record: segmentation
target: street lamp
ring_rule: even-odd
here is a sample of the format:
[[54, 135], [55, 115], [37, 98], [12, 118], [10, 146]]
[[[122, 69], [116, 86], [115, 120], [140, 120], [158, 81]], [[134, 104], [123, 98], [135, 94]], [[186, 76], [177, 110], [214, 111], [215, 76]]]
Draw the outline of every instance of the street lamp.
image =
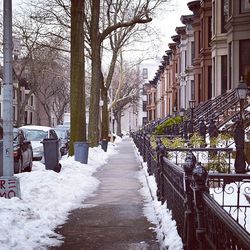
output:
[[179, 112], [179, 113], [181, 117], [181, 121], [183, 122], [183, 120], [185, 113], [185, 109], [183, 108], [181, 108]]
[[173, 112], [174, 118], [176, 116], [177, 108], [175, 105], [173, 108]]
[[244, 101], [246, 100], [248, 89], [247, 84], [243, 81], [242, 77], [236, 89], [240, 103], [240, 120], [236, 121], [236, 124], [234, 132], [234, 138], [236, 150], [236, 152], [235, 165], [234, 163], [236, 173], [242, 174], [246, 172], [246, 164], [244, 150], [245, 138], [244, 121], [243, 117]]
[[186, 109], [182, 108], [179, 110], [179, 114], [181, 118], [181, 123], [182, 125], [181, 124], [182, 128], [182, 137], [184, 137], [184, 120], [185, 110]]
[[189, 107], [191, 110], [191, 118], [189, 126], [189, 132], [192, 136], [193, 134], [193, 128], [194, 124], [193, 126], [194, 114], [194, 110], [196, 102], [195, 100], [189, 100]]
[[236, 89], [240, 103], [240, 119], [243, 124], [243, 113], [244, 101], [245, 101], [247, 96], [248, 88], [247, 84], [244, 82], [242, 76], [241, 79]]

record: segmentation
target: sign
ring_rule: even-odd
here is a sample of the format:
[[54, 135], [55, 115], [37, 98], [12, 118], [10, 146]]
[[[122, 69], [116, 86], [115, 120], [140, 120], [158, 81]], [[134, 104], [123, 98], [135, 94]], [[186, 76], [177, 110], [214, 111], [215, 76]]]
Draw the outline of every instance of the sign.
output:
[[19, 197], [20, 198], [19, 180], [15, 177], [2, 177], [4, 176], [0, 177], [0, 198], [2, 197], [10, 199], [11, 198], [15, 197]]
[[15, 55], [17, 56], [21, 54], [21, 46], [20, 39], [13, 37], [12, 40], [13, 44], [13, 48], [12, 52], [14, 56]]

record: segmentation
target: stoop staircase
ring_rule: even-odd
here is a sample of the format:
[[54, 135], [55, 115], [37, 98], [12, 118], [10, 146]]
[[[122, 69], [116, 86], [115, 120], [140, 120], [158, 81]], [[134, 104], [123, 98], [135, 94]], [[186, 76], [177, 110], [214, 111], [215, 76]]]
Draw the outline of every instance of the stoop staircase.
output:
[[[232, 90], [214, 98], [207, 101], [201, 104], [194, 108], [193, 112], [193, 116], [194, 132], [198, 132], [199, 128], [199, 122], [203, 119], [208, 126], [210, 120], [213, 119], [218, 129], [221, 130], [231, 132], [233, 129], [235, 120], [240, 117], [240, 106], [239, 101], [236, 90]], [[250, 126], [250, 107], [250, 98], [248, 93], [247, 99], [244, 103], [243, 114], [245, 118], [245, 127]], [[186, 120], [191, 120], [191, 110], [189, 110], [186, 115]]]

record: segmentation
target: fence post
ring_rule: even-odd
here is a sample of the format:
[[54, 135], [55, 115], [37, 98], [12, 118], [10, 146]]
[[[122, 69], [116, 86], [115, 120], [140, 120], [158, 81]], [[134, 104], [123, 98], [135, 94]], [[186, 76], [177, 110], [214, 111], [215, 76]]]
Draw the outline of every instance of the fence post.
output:
[[160, 200], [163, 205], [164, 201], [164, 188], [163, 171], [163, 158], [165, 154], [165, 147], [161, 142], [160, 146], [159, 151], [160, 149], [159, 165], [159, 183], [158, 187], [159, 191], [159, 202]]
[[142, 153], [143, 161], [146, 162], [146, 134], [144, 131], [142, 135], [143, 138], [142, 143], [143, 143], [142, 148], [143, 148]]
[[160, 179], [162, 160], [161, 149], [162, 143], [160, 138], [158, 138], [156, 142], [157, 144], [156, 150], [157, 156], [157, 166], [156, 175], [157, 173], [156, 177], [157, 189], [156, 193], [158, 198], [158, 202], [159, 201], [161, 200], [160, 183]]
[[147, 155], [146, 153], [147, 168], [148, 174], [150, 175], [154, 174], [152, 172], [152, 165], [151, 160], [152, 162], [152, 157], [151, 153], [152, 151], [150, 139], [150, 135], [147, 135]]
[[198, 163], [196, 167], [195, 169], [194, 167], [193, 174], [194, 186], [193, 188], [194, 202], [196, 213], [196, 239], [198, 244], [198, 248], [197, 249], [201, 250], [205, 250], [207, 249], [207, 245], [205, 241], [205, 234], [206, 232], [204, 222], [204, 218], [203, 197], [203, 192], [208, 192], [208, 189], [206, 184], [207, 182], [207, 178], [208, 174], [206, 170], [201, 164], [202, 163]]
[[185, 206], [184, 227], [184, 249], [187, 250], [194, 250], [195, 248], [195, 225], [194, 218], [193, 195], [191, 186], [192, 178], [192, 173], [195, 166], [195, 161], [192, 152], [188, 152], [185, 160], [184, 169], [185, 174], [184, 175], [184, 184], [185, 198], [184, 202]]

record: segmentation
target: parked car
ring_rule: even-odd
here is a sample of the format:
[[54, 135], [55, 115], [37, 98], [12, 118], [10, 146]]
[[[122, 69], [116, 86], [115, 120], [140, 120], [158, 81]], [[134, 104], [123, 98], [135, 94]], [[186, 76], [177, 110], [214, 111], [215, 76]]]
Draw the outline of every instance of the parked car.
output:
[[23, 130], [14, 127], [13, 132], [13, 146], [14, 166], [14, 172], [15, 174], [20, 173], [24, 171], [28, 171], [29, 173], [32, 169], [33, 153], [33, 152], [30, 140], [26, 140]]
[[[60, 140], [55, 131], [53, 128], [45, 126], [27, 125], [26, 126], [22, 126], [21, 128], [24, 132], [27, 139], [31, 141], [31, 143], [33, 150], [33, 160], [40, 161], [44, 162], [44, 150], [43, 145], [42, 143], [43, 139], [49, 138], [58, 139]], [[60, 159], [61, 155], [59, 152], [59, 157]], [[60, 141], [59, 143], [59, 150], [60, 148]]]
[[69, 131], [70, 130], [66, 127], [60, 126], [62, 127], [58, 127], [54, 128], [54, 129], [61, 141], [61, 145], [60, 150], [62, 156], [67, 154], [69, 150], [70, 135]]

